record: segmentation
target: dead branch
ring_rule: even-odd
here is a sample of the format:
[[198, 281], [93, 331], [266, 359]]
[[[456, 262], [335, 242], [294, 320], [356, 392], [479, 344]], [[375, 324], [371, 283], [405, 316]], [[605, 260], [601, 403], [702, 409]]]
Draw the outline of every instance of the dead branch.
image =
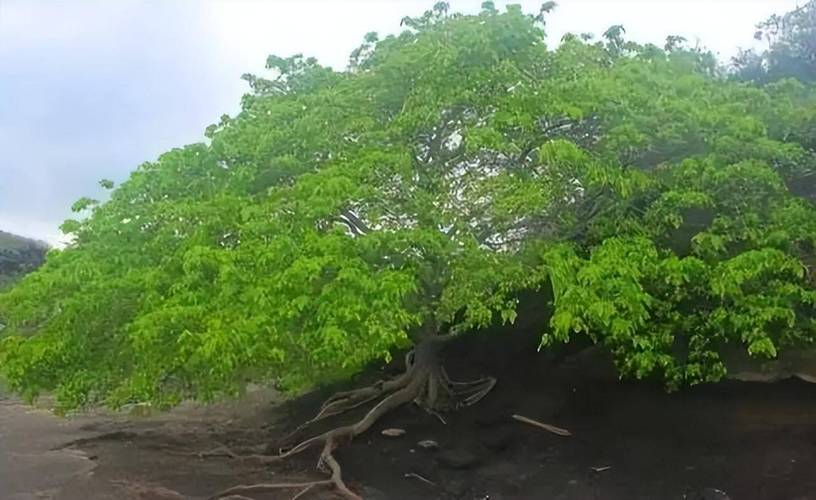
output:
[[410, 478], [415, 478], [431, 486], [437, 486], [435, 482], [431, 481], [424, 477], [416, 473], [406, 473], [403, 477]]
[[555, 434], [562, 436], [570, 436], [573, 434], [571, 432], [565, 429], [554, 426], [519, 415], [513, 415], [512, 418], [518, 421], [543, 429]]

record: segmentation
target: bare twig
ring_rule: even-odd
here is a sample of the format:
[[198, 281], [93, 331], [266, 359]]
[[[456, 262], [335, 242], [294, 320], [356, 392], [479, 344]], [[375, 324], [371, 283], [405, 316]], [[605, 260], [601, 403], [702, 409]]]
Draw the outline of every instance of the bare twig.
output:
[[565, 429], [554, 426], [519, 415], [513, 415], [512, 418], [516, 420], [548, 431], [555, 434], [563, 436], [570, 436], [573, 434], [571, 432]]
[[437, 486], [435, 482], [431, 481], [424, 477], [416, 473], [406, 473], [403, 477], [410, 478], [415, 478], [431, 486]]

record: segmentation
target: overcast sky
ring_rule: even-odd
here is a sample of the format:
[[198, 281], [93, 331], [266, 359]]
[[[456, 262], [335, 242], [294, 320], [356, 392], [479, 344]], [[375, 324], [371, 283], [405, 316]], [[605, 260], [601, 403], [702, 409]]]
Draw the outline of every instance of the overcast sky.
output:
[[[284, 56], [302, 52], [338, 69], [344, 68], [349, 53], [368, 31], [390, 34], [399, 30], [399, 20], [405, 15], [416, 15], [431, 7], [435, 0], [189, 0], [136, 1], [132, 0], [0, 0], [0, 229], [57, 243], [60, 237], [57, 227], [70, 213], [68, 206], [80, 196], [99, 195], [97, 181], [103, 177], [121, 181], [142, 162], [152, 160], [165, 150], [203, 139], [203, 130], [224, 113], [235, 113], [246, 86], [239, 76], [246, 72], [261, 73], [268, 53]], [[566, 32], [602, 33], [611, 24], [624, 24], [628, 38], [661, 44], [667, 34], [678, 34], [709, 47], [727, 60], [739, 47], [752, 46], [753, 25], [775, 12], [782, 13], [798, 5], [796, 0], [561, 0], [548, 25], [552, 44]], [[482, 0], [451, 0], [453, 11], [476, 12]], [[523, 5], [528, 12], [537, 12], [540, 0], [509, 1]], [[500, 8], [509, 2], [495, 1]]]

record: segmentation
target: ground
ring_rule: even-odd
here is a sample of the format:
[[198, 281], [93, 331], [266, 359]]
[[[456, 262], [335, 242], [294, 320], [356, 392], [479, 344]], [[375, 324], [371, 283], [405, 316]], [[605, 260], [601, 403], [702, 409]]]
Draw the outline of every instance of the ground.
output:
[[[683, 499], [816, 500], [816, 385], [794, 380], [771, 384], [728, 382], [667, 394], [657, 382], [620, 382], [602, 353], [587, 350], [578, 355], [537, 353], [534, 338], [522, 336], [500, 344], [488, 337], [452, 348], [447, 357], [450, 375], [465, 378], [488, 374], [500, 379], [493, 392], [478, 405], [438, 418], [416, 407], [405, 407], [381, 420], [371, 431], [336, 452], [349, 486], [367, 499], [529, 499], [590, 500]], [[225, 487], [262, 481], [297, 481], [321, 477], [314, 467], [318, 450], [300, 455], [285, 463], [270, 466], [231, 458], [220, 452], [223, 444], [236, 450], [273, 442], [317, 408], [326, 391], [283, 403], [273, 390], [256, 390], [243, 400], [211, 407], [186, 406], [159, 416], [91, 415], [62, 420], [8, 399], [0, 402], [0, 500], [52, 499], [57, 500], [137, 499], [150, 500], [204, 499]], [[514, 413], [569, 430], [573, 435], [563, 437], [512, 419]], [[296, 491], [253, 497], [259, 499], [291, 498]], [[406, 431], [398, 438], [381, 435], [389, 427]], [[417, 442], [435, 440], [437, 450], [422, 449]], [[326, 491], [302, 498], [335, 498]]]

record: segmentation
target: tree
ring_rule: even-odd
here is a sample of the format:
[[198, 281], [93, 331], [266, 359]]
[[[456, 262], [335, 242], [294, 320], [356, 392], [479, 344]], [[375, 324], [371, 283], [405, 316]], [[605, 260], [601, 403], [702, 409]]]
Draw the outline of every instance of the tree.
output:
[[366, 430], [383, 414], [413, 400], [433, 413], [475, 404], [491, 390], [494, 379], [452, 382], [440, 361], [445, 344], [497, 321], [513, 322], [518, 293], [550, 287], [554, 294], [552, 323], [542, 326], [542, 348], [580, 333], [610, 348], [623, 376], [664, 376], [669, 388], [717, 380], [725, 373], [718, 349], [737, 344], [758, 358], [812, 344], [816, 335], [815, 283], [816, 213], [813, 202], [791, 188], [791, 182], [814, 170], [814, 154], [806, 131], [815, 117], [800, 113], [800, 103], [814, 101], [813, 91], [790, 81], [760, 89], [723, 78], [709, 53], [684, 49], [676, 36], [663, 48], [624, 41], [622, 27], [612, 27], [601, 42], [569, 35], [555, 50], [545, 46], [544, 13], [529, 16], [513, 5], [501, 13], [487, 1], [478, 15], [453, 14], [443, 2], [418, 18], [404, 18], [405, 32], [395, 36], [368, 35], [346, 72], [333, 71], [310, 59], [269, 57], [270, 78], [245, 76], [253, 91], [242, 99], [242, 112], [207, 129], [208, 142], [174, 150], [140, 167], [101, 204], [78, 203], [87, 216], [63, 225], [75, 240], [66, 250], [50, 254], [46, 265], [0, 298], [0, 315], [10, 325], [0, 346], [0, 373], [12, 388], [31, 397], [53, 389], [62, 410], [103, 403], [115, 406], [136, 400], [164, 407], [190, 397], [207, 400], [239, 393], [248, 380], [271, 382], [293, 391], [348, 377], [368, 364], [406, 351], [406, 371], [399, 377], [331, 397], [311, 423], [366, 404], [374, 405], [360, 421], [298, 443], [273, 461], [322, 445], [321, 464], [333, 472], [328, 481], [349, 498], [358, 498], [343, 483], [333, 449]]
[[768, 48], [759, 54], [752, 50], [741, 51], [733, 61], [739, 78], [764, 83], [775, 81], [785, 78], [795, 78], [805, 82], [816, 82], [816, 1], [810, 0], [803, 5], [783, 15], [773, 15], [756, 26], [755, 39], [767, 41]]

